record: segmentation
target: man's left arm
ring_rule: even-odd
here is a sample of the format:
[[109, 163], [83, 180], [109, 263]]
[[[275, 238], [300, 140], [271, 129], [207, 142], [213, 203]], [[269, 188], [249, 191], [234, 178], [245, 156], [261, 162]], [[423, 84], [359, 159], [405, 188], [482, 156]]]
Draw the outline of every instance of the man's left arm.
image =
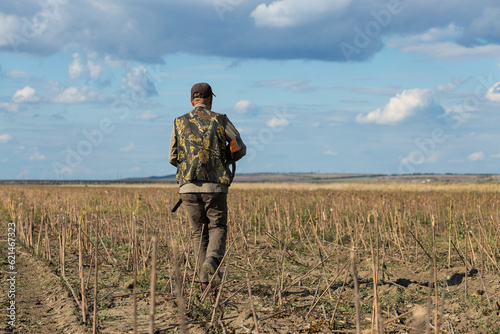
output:
[[227, 122], [225, 127], [226, 139], [230, 144], [233, 139], [238, 149], [237, 151], [231, 154], [232, 158], [233, 161], [237, 161], [241, 159], [246, 153], [246, 146], [243, 142], [238, 131], [237, 130], [228, 118], [226, 117]]

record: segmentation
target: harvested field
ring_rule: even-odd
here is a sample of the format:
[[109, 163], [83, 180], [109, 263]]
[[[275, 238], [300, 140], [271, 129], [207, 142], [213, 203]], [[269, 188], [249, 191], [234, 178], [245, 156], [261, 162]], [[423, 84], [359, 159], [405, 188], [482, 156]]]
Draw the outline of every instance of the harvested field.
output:
[[353, 183], [315, 184], [309, 183], [233, 184], [228, 197], [229, 215], [228, 248], [220, 270], [226, 274], [221, 287], [201, 292], [193, 270], [195, 266], [187, 218], [182, 207], [174, 214], [169, 211], [179, 197], [175, 185], [96, 186], [0, 185], [0, 237], [3, 262], [1, 306], [9, 306], [7, 269], [9, 226], [15, 225], [16, 257], [16, 328], [9, 325], [6, 311], [1, 316], [1, 330], [22, 333], [130, 333], [148, 333], [153, 325], [155, 333], [329, 333], [468, 333], [500, 333], [500, 183], [439, 183], [413, 184], [401, 183]]

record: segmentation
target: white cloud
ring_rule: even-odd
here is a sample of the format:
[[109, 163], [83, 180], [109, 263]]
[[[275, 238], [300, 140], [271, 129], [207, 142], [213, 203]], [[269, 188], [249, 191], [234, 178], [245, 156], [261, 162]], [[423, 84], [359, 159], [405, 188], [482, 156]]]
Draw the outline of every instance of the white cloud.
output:
[[457, 88], [463, 83], [462, 79], [458, 77], [454, 77], [449, 83], [438, 85], [437, 88], [440, 91], [453, 91]]
[[113, 68], [116, 68], [125, 69], [127, 65], [127, 62], [119, 59], [117, 59], [109, 55], [106, 55], [104, 58], [104, 62], [108, 65]]
[[85, 70], [82, 64], [80, 57], [78, 53], [74, 53], [73, 56], [73, 61], [69, 66], [68, 70], [70, 78], [72, 79], [76, 79], [82, 76]]
[[464, 29], [451, 22], [446, 28], [439, 28], [433, 27], [422, 33], [408, 36], [391, 38], [387, 42], [387, 46], [397, 48], [402, 52], [425, 55], [440, 59], [450, 59], [461, 60], [477, 58], [477, 57], [496, 58], [500, 50], [500, 45], [496, 44], [482, 45], [476, 45], [471, 47], [462, 45], [456, 43], [464, 34]]
[[52, 102], [57, 103], [69, 104], [84, 103], [91, 103], [108, 102], [109, 98], [89, 86], [84, 86], [82, 87], [70, 87], [65, 89], [61, 92], [52, 97]]
[[4, 13], [0, 13], [0, 46], [10, 46], [12, 39], [12, 31], [18, 31], [22, 24], [21, 20], [18, 16], [10, 15], [5, 15]]
[[496, 82], [491, 88], [489, 88], [486, 94], [486, 98], [491, 101], [496, 102], [500, 102], [500, 82]]
[[312, 22], [320, 18], [327, 16], [336, 16], [335, 14], [343, 11], [352, 0], [312, 0], [308, 1], [298, 0], [279, 0], [273, 2], [268, 5], [264, 3], [258, 5], [254, 11], [250, 15], [254, 20], [256, 26], [281, 27], [289, 27], [301, 25], [305, 23]]
[[6, 143], [10, 141], [11, 139], [12, 141], [12, 136], [8, 134], [2, 134], [4, 135], [0, 135], [0, 144]]
[[29, 158], [29, 160], [45, 160], [45, 156], [41, 154], [37, 151], [33, 153]]
[[119, 149], [120, 152], [128, 152], [134, 149], [135, 147], [134, 143], [132, 142], [130, 142], [128, 146], [124, 147]]
[[19, 105], [15, 103], [0, 103], [0, 109], [5, 111], [9, 113], [17, 113], [19, 110]]
[[444, 115], [447, 119], [452, 120], [452, 119], [460, 122], [460, 124], [463, 123], [468, 123], [469, 121], [473, 116], [473, 112], [478, 110], [477, 107], [472, 107], [469, 105], [466, 106], [462, 105], [450, 105], [448, 106], [444, 106], [445, 113]]
[[31, 103], [38, 102], [40, 97], [36, 96], [36, 90], [28, 86], [27, 86], [22, 89], [16, 91], [12, 98], [13, 101], [17, 103]]
[[279, 127], [284, 127], [289, 125], [289, 123], [287, 119], [285, 118], [272, 117], [266, 124], [267, 126], [272, 128]]
[[152, 120], [158, 118], [159, 115], [154, 113], [149, 110], [146, 111], [146, 112], [140, 115], [136, 116], [136, 119], [141, 120]]
[[477, 151], [479, 152], [475, 152], [469, 155], [467, 158], [470, 161], [478, 161], [483, 160], [485, 156], [483, 152], [481, 151]]
[[104, 71], [104, 66], [101, 65], [94, 61], [90, 60], [88, 60], [87, 63], [87, 65], [90, 77], [94, 79], [98, 78]]
[[360, 123], [370, 123], [395, 125], [415, 115], [420, 110], [429, 106], [431, 99], [430, 93], [428, 89], [409, 89], [397, 94], [396, 97], [391, 98], [388, 104], [384, 106], [383, 110], [379, 108], [365, 115], [360, 114], [356, 116], [356, 121]]
[[334, 151], [328, 150], [326, 151], [324, 151], [323, 154], [328, 155], [336, 155], [339, 153]]
[[450, 23], [447, 27], [443, 28], [435, 27], [429, 29], [423, 33], [410, 36], [406, 36], [403, 38], [398, 38], [392, 39], [393, 43], [397, 42], [406, 44], [407, 45], [413, 45], [419, 43], [424, 43], [446, 41], [452, 41], [462, 36], [464, 30], [453, 23]]
[[498, 153], [490, 155], [491, 158], [500, 159], [500, 153]]
[[136, 166], [132, 168], [128, 171], [132, 172], [136, 172], [141, 171], [141, 168], [137, 166]]
[[[373, 28], [368, 45], [353, 56], [354, 60], [367, 60], [383, 48], [385, 41], [395, 36], [417, 36], [412, 45], [439, 43], [443, 40], [450, 42], [458, 41], [464, 43], [463, 52], [469, 49], [485, 51], [485, 45], [498, 46], [498, 7], [494, 0], [485, 0], [478, 3], [462, 0], [446, 0], [439, 3], [424, 1], [276, 0], [243, 1], [239, 0], [193, 0], [177, 2], [173, 7], [171, 1], [142, 1], [140, 11], [135, 1], [63, 1], [49, 0], [50, 6], [39, 6], [35, 0], [29, 0], [25, 6], [16, 6], [14, 1], [5, 1], [0, 19], [0, 46], [3, 52], [21, 52], [25, 54], [49, 56], [72, 47], [117, 59], [150, 63], [161, 63], [165, 55], [183, 52], [205, 55], [240, 58], [291, 59], [310, 59], [332, 61], [347, 61], [346, 56], [338, 46], [343, 42], [352, 44], [358, 33]], [[222, 18], [218, 13], [216, 6], [225, 13], [224, 18], [229, 21], [232, 29], [219, 29], [216, 34], [209, 28], [200, 30], [192, 23], [203, 20], [207, 27], [216, 27]], [[16, 50], [9, 38], [13, 33], [22, 38], [31, 33], [26, 43], [20, 42]], [[389, 19], [374, 13], [389, 13]], [[255, 26], [281, 29], [256, 29]], [[88, 66], [84, 58], [82, 54], [82, 65]], [[451, 50], [448, 55], [453, 56], [455, 50]], [[226, 41], [222, 46], [217, 40]], [[480, 47], [469, 47], [483, 43]], [[30, 31], [33, 25], [35, 32]]]
[[[81, 77], [84, 75], [89, 75], [93, 79], [97, 79], [105, 71], [106, 67], [107, 60], [99, 60], [94, 52], [87, 55], [88, 60], [86, 62], [82, 59], [78, 53], [73, 53], [73, 62], [69, 66], [69, 75], [72, 79], [76, 79]], [[110, 66], [112, 66], [113, 62], [109, 62]], [[105, 59], [109, 59], [109, 55], [108, 57]]]
[[235, 111], [241, 114], [245, 114], [249, 112], [251, 110], [255, 108], [255, 104], [252, 102], [248, 100], [241, 100], [237, 102], [233, 108]]
[[140, 66], [134, 67], [126, 74], [127, 80], [127, 87], [135, 91], [140, 97], [147, 96], [156, 95], [157, 93], [156, 88], [154, 84], [148, 77], [147, 70], [145, 66], [141, 65]]

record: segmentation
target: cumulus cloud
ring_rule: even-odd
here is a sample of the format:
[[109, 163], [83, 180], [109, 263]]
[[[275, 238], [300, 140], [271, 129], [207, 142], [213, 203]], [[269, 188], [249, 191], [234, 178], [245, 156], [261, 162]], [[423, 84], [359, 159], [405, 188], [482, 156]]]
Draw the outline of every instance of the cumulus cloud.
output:
[[361, 114], [357, 114], [356, 121], [360, 123], [367, 123], [386, 124], [393, 125], [398, 124], [409, 118], [414, 117], [419, 111], [428, 108], [431, 103], [431, 95], [429, 89], [408, 89], [410, 90], [405, 90], [390, 99], [389, 103], [385, 105], [383, 109], [377, 109], [365, 115]]
[[[491, 35], [487, 28], [479, 29], [474, 28], [475, 23], [465, 19], [461, 26], [453, 22], [444, 27], [431, 27], [424, 32], [388, 39], [387, 46], [397, 48], [404, 52], [424, 55], [442, 59], [453, 59], [457, 60], [478, 57], [496, 58], [500, 50], [499, 39]], [[468, 15], [481, 15], [475, 10]], [[489, 35], [490, 42], [480, 36]], [[498, 22], [499, 11], [494, 20]], [[482, 38], [481, 44], [476, 42]]]
[[255, 103], [252, 102], [248, 100], [241, 100], [237, 102], [233, 108], [235, 111], [241, 114], [246, 114], [250, 111], [254, 110], [255, 108]]
[[94, 79], [98, 78], [104, 71], [104, 66], [95, 61], [91, 60], [88, 60], [87, 62], [87, 66], [89, 73], [90, 77]]
[[324, 155], [328, 155], [333, 156], [331, 155], [336, 155], [339, 153], [334, 151], [328, 150], [323, 152]]
[[408, 36], [391, 38], [387, 43], [388, 46], [397, 48], [404, 52], [408, 53], [419, 54], [441, 59], [450, 59], [461, 60], [479, 57], [496, 58], [500, 50], [500, 45], [493, 44], [483, 45], [463, 45], [458, 42], [463, 39], [464, 29], [451, 22], [446, 28], [433, 27], [422, 33]]
[[146, 111], [146, 112], [140, 115], [136, 116], [136, 119], [141, 120], [152, 120], [158, 118], [159, 115], [154, 113], [149, 110]]
[[285, 118], [276, 117], [272, 117], [269, 121], [267, 121], [266, 125], [271, 128], [281, 127], [285, 127], [289, 125], [289, 121]]
[[110, 97], [107, 96], [97, 91], [93, 88], [89, 86], [83, 86], [81, 87], [69, 87], [57, 93], [51, 98], [51, 102], [56, 103], [67, 104], [90, 103], [105, 103], [110, 101]]
[[12, 39], [11, 35], [12, 31], [18, 31], [22, 25], [21, 18], [15, 15], [9, 14], [0, 13], [0, 46], [7, 47], [11, 45]]
[[308, 1], [294, 0], [278, 0], [267, 5], [263, 3], [257, 6], [255, 10], [250, 15], [254, 20], [256, 26], [283, 27], [287, 27], [296, 26], [322, 18], [328, 15], [330, 16], [342, 12], [349, 4], [352, 0], [339, 0], [335, 1], [327, 0], [312, 0]]
[[45, 86], [50, 87], [44, 95], [39, 96], [34, 88], [27, 86], [15, 92], [12, 99], [15, 103], [0, 103], [0, 109], [12, 113], [18, 112], [23, 103], [52, 103], [69, 104], [92, 103], [111, 103], [113, 99], [112, 96], [101, 92], [90, 86], [86, 85], [77, 87], [78, 86], [64, 87], [57, 82], [50, 82]]
[[441, 116], [445, 119], [447, 119], [447, 121], [458, 122], [460, 122], [456, 124], [468, 123], [468, 122], [471, 118], [473, 115], [472, 111], [477, 111], [477, 108], [473, 108], [468, 106], [467, 107], [462, 104], [463, 105], [449, 105], [444, 107], [445, 113]]
[[491, 158], [500, 159], [500, 153], [498, 153], [490, 155]]
[[[52, 1], [50, 6], [32, 0], [20, 7], [10, 0], [0, 3], [0, 51], [47, 56], [74, 46], [89, 53], [94, 52], [102, 57], [109, 55], [112, 59], [141, 61], [151, 63], [163, 63], [165, 55], [183, 53], [240, 58], [293, 59], [311, 59], [333, 61], [347, 61], [339, 45], [343, 42], [353, 44], [361, 32], [365, 34], [368, 27], [374, 32], [349, 60], [362, 60], [369, 59], [384, 46], [385, 41], [396, 36], [414, 37], [411, 44], [405, 47], [417, 46], [412, 50], [431, 52], [432, 48], [420, 47], [436, 43], [448, 42], [452, 48], [451, 52], [443, 54], [452, 57], [457, 50], [463, 55], [470, 51], [493, 55], [500, 41], [498, 0], [482, 0], [480, 5], [466, 0], [442, 0], [437, 7], [435, 1], [425, 0], [420, 1], [318, 0], [305, 2], [298, 0], [274, 0], [223, 1], [230, 9], [232, 15], [225, 15], [223, 23], [213, 1], [203, 0], [171, 1], [144, 0], [139, 2], [111, 0], [99, 1], [74, 0], [70, 1]], [[81, 58], [81, 65], [96, 76], [96, 71]], [[399, 3], [398, 10], [391, 10], [390, 3]], [[199, 29], [199, 22], [203, 22], [208, 29]], [[440, 44], [441, 52], [445, 52], [447, 45]], [[33, 28], [32, 34], [28, 36], [29, 28]], [[13, 42], [12, 36], [17, 36]]]
[[486, 94], [486, 98], [491, 101], [496, 102], [500, 102], [500, 82], [496, 82], [491, 88], [489, 88]]
[[158, 94], [155, 86], [153, 82], [149, 79], [146, 67], [142, 65], [135, 67], [131, 68], [129, 72], [126, 74], [127, 80], [127, 84], [126, 82], [127, 87], [133, 90], [140, 96], [152, 96]]
[[482, 151], [478, 151], [471, 154], [467, 157], [468, 160], [472, 162], [474, 161], [478, 161], [483, 160], [485, 156], [483, 152]]
[[79, 78], [84, 72], [84, 68], [81, 61], [80, 57], [78, 53], [74, 53], [73, 56], [73, 61], [69, 66], [68, 72], [70, 77], [70, 78], [75, 79]]
[[39, 101], [40, 100], [36, 93], [35, 89], [32, 88], [28, 86], [27, 86], [22, 89], [16, 91], [12, 98], [13, 101], [17, 103], [34, 103]]
[[[96, 53], [92, 53], [87, 56], [88, 60], [86, 61], [81, 57], [79, 53], [73, 53], [73, 60], [68, 69], [69, 76], [73, 79], [76, 79], [86, 75], [93, 79], [96, 79], [104, 73], [107, 62], [106, 59], [104, 60], [99, 59]], [[111, 65], [114, 63], [112, 61], [108, 63]]]
[[3, 134], [1, 135], [0, 136], [0, 144], [3, 144], [9, 142], [11, 139], [12, 141], [12, 136], [8, 134]]

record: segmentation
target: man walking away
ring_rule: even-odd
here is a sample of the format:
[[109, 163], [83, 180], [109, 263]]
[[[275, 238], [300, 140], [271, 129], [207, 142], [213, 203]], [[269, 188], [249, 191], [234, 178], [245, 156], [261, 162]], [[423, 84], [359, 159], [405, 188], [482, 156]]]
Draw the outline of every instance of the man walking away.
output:
[[[180, 187], [179, 191], [182, 202], [186, 208], [192, 229], [194, 254], [197, 265], [196, 270], [199, 276], [202, 288], [205, 289], [220, 263], [225, 253], [227, 233], [227, 197], [228, 189], [233, 177], [229, 168], [230, 164], [242, 158], [246, 153], [246, 147], [236, 129], [225, 114], [216, 113], [211, 111], [214, 94], [210, 85], [206, 83], [196, 83], [191, 90], [191, 103], [194, 109], [182, 116], [175, 119], [170, 141], [169, 158], [170, 163], [177, 167], [176, 179]], [[220, 275], [213, 278], [216, 284], [220, 283]]]

